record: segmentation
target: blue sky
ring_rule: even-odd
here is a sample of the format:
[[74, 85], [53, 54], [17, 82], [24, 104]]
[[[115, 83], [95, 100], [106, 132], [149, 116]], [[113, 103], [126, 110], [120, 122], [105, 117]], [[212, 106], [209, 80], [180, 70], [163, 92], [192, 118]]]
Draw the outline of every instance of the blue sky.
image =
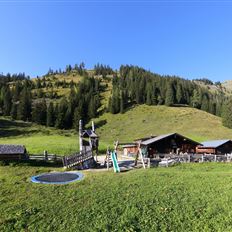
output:
[[132, 64], [141, 66], [154, 72], [162, 74], [177, 75], [188, 79], [205, 77], [215, 81], [222, 81], [232, 79], [232, 1], [126, 1], [44, 1], [9, 1], [0, 1], [0, 72], [8, 73], [24, 72], [32, 76], [45, 74], [49, 68], [56, 69], [63, 68], [68, 64], [74, 64], [84, 61], [88, 69], [98, 62], [108, 64], [114, 68], [119, 68], [121, 64]]

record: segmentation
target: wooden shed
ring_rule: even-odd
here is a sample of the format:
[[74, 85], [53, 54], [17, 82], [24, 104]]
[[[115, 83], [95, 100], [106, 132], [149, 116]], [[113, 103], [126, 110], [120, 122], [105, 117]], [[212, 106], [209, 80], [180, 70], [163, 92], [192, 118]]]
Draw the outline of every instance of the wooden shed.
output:
[[167, 154], [174, 153], [172, 154], [189, 153], [195, 153], [196, 151], [196, 147], [201, 144], [186, 137], [177, 133], [170, 133], [172, 134], [167, 134], [158, 136], [141, 142], [141, 146], [146, 146], [148, 150], [148, 153], [149, 157], [153, 157], [157, 154]]
[[130, 143], [122, 145], [123, 151], [123, 155], [131, 157], [131, 156], [135, 156], [137, 154], [138, 150], [138, 144], [134, 143]]
[[218, 140], [208, 141], [202, 142], [202, 145], [197, 146], [196, 151], [199, 154], [213, 154], [222, 155], [230, 153], [232, 153], [232, 141], [228, 139], [226, 140]]
[[0, 160], [20, 160], [28, 158], [27, 152], [25, 147], [22, 145], [7, 145], [3, 144], [5, 145], [0, 145]]

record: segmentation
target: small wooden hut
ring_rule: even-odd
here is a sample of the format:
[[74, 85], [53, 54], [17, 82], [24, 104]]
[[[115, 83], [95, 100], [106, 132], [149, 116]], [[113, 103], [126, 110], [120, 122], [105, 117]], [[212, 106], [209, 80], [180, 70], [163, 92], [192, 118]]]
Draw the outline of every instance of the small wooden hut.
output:
[[7, 145], [3, 144], [1, 145], [0, 146], [0, 160], [20, 160], [27, 159], [28, 157], [26, 148], [22, 145]]

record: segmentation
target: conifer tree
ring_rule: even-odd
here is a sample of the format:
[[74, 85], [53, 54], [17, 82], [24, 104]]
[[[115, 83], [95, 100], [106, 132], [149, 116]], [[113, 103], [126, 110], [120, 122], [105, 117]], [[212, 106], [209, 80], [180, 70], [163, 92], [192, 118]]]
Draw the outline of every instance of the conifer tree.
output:
[[172, 83], [169, 83], [168, 87], [166, 92], [165, 105], [170, 106], [172, 106], [174, 103], [174, 92]]
[[152, 87], [148, 84], [147, 88], [146, 89], [146, 104], [148, 105], [152, 105]]
[[182, 98], [183, 100], [183, 94], [182, 85], [181, 84], [177, 84], [176, 95], [176, 99], [178, 104], [182, 104], [183, 103]]
[[58, 108], [58, 112], [56, 120], [55, 125], [56, 128], [63, 129], [65, 128], [65, 123], [64, 118], [65, 120], [65, 114], [67, 110], [68, 106], [68, 103], [65, 97], [63, 98], [62, 98]]
[[121, 114], [124, 113], [125, 109], [125, 95], [123, 90], [121, 91], [120, 104], [120, 112]]
[[222, 115], [222, 121], [223, 125], [227, 127], [232, 129], [232, 99], [230, 99], [230, 100], [226, 102], [223, 106]]
[[20, 100], [17, 112], [17, 118], [24, 121], [29, 121], [31, 118], [31, 97], [30, 90], [25, 87], [21, 93]]
[[9, 87], [6, 87], [5, 91], [4, 92], [3, 108], [3, 112], [5, 116], [9, 116], [11, 111], [12, 102], [11, 101], [11, 93]]
[[73, 122], [73, 127], [77, 132], [79, 129], [79, 120], [83, 119], [83, 115], [82, 108], [83, 107], [80, 106], [76, 107], [74, 111]]
[[92, 96], [89, 103], [88, 108], [88, 118], [91, 119], [96, 117], [96, 105], [94, 96]]
[[207, 95], [205, 93], [202, 98], [201, 110], [208, 112], [209, 112], [209, 100]]
[[10, 114], [12, 119], [15, 119], [13, 120], [17, 119], [17, 105], [18, 104], [14, 103], [13, 102]]
[[49, 127], [53, 127], [55, 123], [55, 115], [53, 102], [50, 102], [47, 110], [47, 120], [46, 125]]

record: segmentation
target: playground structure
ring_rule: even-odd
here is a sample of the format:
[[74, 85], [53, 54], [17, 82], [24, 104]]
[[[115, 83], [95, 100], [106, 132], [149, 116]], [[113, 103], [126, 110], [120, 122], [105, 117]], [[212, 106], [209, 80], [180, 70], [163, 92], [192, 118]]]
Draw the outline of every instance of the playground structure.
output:
[[[82, 119], [79, 122], [79, 152], [68, 156], [64, 156], [62, 160], [64, 168], [73, 168], [84, 169], [93, 168], [97, 166], [102, 166], [98, 162], [98, 155], [99, 137], [96, 133], [94, 123], [93, 121], [91, 129], [83, 129]], [[139, 148], [135, 158], [130, 160], [130, 164], [128, 164], [128, 160], [118, 160], [118, 146], [122, 145], [117, 140], [114, 144], [114, 150], [112, 151], [109, 150], [109, 146], [107, 149], [106, 156], [104, 162], [104, 166], [106, 166], [108, 171], [111, 166], [112, 166], [115, 173], [121, 172], [122, 166], [126, 169], [134, 168], [139, 167], [148, 168], [150, 167], [150, 159], [147, 155], [148, 153], [146, 147], [140, 145], [139, 143]]]
[[[121, 172], [121, 169], [123, 169], [119, 166], [127, 166], [126, 169], [139, 167], [140, 163], [144, 169], [149, 168], [150, 168], [150, 158], [147, 157], [147, 150], [145, 147], [141, 147], [139, 143], [139, 148], [137, 153], [135, 159], [131, 160], [130, 161], [131, 164], [126, 165], [122, 165], [129, 162], [129, 160], [118, 160], [118, 146], [123, 145], [117, 141], [115, 142], [114, 143], [114, 150], [112, 151], [109, 150], [109, 146], [107, 149], [106, 156], [104, 161], [104, 165], [108, 168], [106, 169], [109, 170], [110, 166], [114, 166], [113, 167], [115, 173]], [[132, 160], [132, 164], [131, 162]]]
[[[70, 168], [75, 167], [80, 168], [82, 169], [91, 167], [95, 165], [97, 161], [98, 151], [99, 141], [99, 137], [95, 132], [95, 128], [93, 120], [92, 123], [92, 129], [85, 130], [83, 129], [82, 120], [80, 120], [79, 123], [79, 152], [75, 154], [63, 157], [63, 166], [66, 168]], [[95, 161], [94, 158], [94, 154], [95, 156]]]

